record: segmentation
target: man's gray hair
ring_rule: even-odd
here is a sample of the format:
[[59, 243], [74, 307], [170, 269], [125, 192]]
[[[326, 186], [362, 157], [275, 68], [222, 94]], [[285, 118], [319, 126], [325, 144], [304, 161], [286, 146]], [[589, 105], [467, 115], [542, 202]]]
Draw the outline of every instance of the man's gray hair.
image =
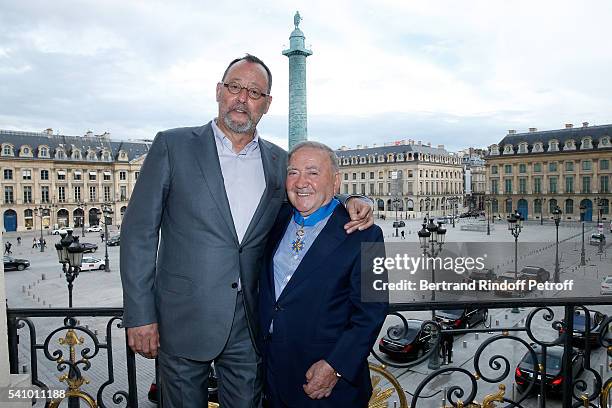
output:
[[333, 150], [328, 146], [322, 143], [314, 141], [305, 141], [297, 144], [289, 151], [288, 156], [288, 160], [290, 161], [293, 154], [299, 150], [305, 148], [310, 148], [319, 150], [323, 151], [328, 154], [334, 173], [339, 172], [339, 162], [338, 158]]

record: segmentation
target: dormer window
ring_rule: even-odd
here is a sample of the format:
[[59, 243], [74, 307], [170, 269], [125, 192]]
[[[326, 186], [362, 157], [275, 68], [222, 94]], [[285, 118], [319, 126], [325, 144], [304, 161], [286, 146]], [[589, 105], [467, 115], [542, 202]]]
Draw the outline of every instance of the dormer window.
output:
[[56, 152], [55, 158], [61, 160], [65, 159], [65, 153], [63, 149], [57, 149]]
[[543, 145], [541, 142], [537, 142], [533, 144], [532, 151], [533, 153], [542, 152], [543, 152]]
[[81, 160], [82, 156], [81, 155], [81, 151], [78, 149], [73, 149], [72, 156], [73, 159], [77, 160]]
[[40, 146], [39, 149], [39, 157], [45, 158], [49, 156], [49, 150], [47, 146]]
[[347, 165], [349, 164], [349, 160], [347, 158], [343, 158], [342, 163], [343, 165]]
[[387, 162], [392, 162], [394, 161], [393, 154], [391, 153], [387, 155]]
[[384, 157], [383, 155], [379, 155], [378, 158], [378, 162], [380, 163], [384, 162]]
[[610, 145], [610, 138], [607, 136], [600, 139], [599, 147], [609, 147]]
[[512, 154], [514, 153], [513, 146], [512, 144], [507, 144], [504, 146], [504, 150], [503, 154], [505, 155], [508, 154]]
[[397, 156], [397, 161], [403, 161], [404, 159], [402, 152], [401, 154], [400, 152]]
[[31, 157], [32, 155], [32, 150], [29, 146], [25, 145], [27, 146], [22, 146], [20, 149], [20, 157]]
[[2, 155], [5, 156], [12, 156], [13, 154], [13, 146], [12, 146], [8, 144], [4, 144], [2, 148]]
[[519, 144], [519, 148], [518, 153], [528, 153], [528, 144], [525, 142], [523, 142]]
[[565, 142], [563, 150], [566, 151], [571, 150], [575, 150], [576, 148], [576, 146], [574, 140], [570, 139]]
[[588, 149], [592, 149], [592, 141], [590, 137], [585, 137], [587, 138], [583, 138], [581, 142], [581, 150]]
[[368, 159], [368, 163], [371, 163], [369, 164], [375, 163], [375, 157], [373, 156], [369, 156]]
[[87, 155], [87, 160], [96, 160], [97, 158], [95, 152], [90, 150]]
[[549, 141], [549, 146], [548, 151], [550, 152], [557, 151], [559, 150], [558, 141], [553, 139]]
[[110, 153], [107, 151], [106, 150], [103, 154], [103, 160], [106, 161], [110, 161]]

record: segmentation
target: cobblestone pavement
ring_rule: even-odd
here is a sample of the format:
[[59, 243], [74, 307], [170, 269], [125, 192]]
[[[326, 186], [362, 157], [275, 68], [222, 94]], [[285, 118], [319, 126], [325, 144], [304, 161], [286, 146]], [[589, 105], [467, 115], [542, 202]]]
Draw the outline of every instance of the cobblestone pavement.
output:
[[[52, 245], [59, 240], [58, 236], [45, 236], [49, 246], [44, 253], [30, 247], [34, 232], [22, 233], [3, 233], [3, 240], [13, 242], [13, 256], [29, 259], [32, 266], [24, 271], [7, 272], [5, 276], [9, 308], [42, 308], [67, 306], [67, 286]], [[587, 246], [587, 267], [579, 267], [580, 255], [580, 223], [561, 225], [559, 232], [559, 240], [566, 240], [567, 246], [561, 257], [561, 278], [573, 277], [583, 285], [599, 283], [604, 275], [612, 274], [612, 258], [608, 257], [610, 245], [599, 255], [596, 247]], [[74, 307], [122, 307], [119, 273], [119, 247], [109, 247], [110, 271], [82, 272], [74, 283]], [[124, 330], [114, 327], [112, 331], [114, 376], [114, 386], [109, 386], [104, 395], [106, 406], [126, 406], [112, 403], [112, 393], [120, 389], [127, 390]], [[461, 227], [471, 221], [461, 219], [454, 228], [447, 224], [447, 242], [513, 242], [504, 222], [495, 222], [489, 237], [485, 232], [463, 231]], [[474, 372], [473, 357], [476, 347], [492, 334], [464, 334], [455, 338], [454, 365]], [[440, 407], [442, 398], [442, 390], [453, 385], [467, 385], [467, 379], [455, 374], [439, 377], [424, 394], [434, 396], [419, 403], [419, 408]], [[424, 363], [410, 369], [390, 369], [410, 396], [417, 386], [431, 372]], [[155, 373], [153, 361], [137, 357], [138, 390], [140, 407], [152, 407], [145, 396]], [[99, 355], [91, 360], [91, 367], [84, 375], [92, 382], [82, 388], [93, 394], [108, 377], [105, 351], [101, 350]], [[519, 314], [510, 313], [510, 309], [496, 309], [489, 311], [492, 327], [512, 327], [523, 324], [530, 308], [523, 308]], [[519, 240], [554, 243], [554, 226], [527, 222]], [[541, 252], [521, 256], [519, 267], [530, 264], [546, 265], [550, 272], [554, 263], [554, 246]], [[39, 352], [39, 378], [53, 388], [59, 388], [57, 368]], [[41, 342], [48, 333], [62, 324], [61, 319], [36, 319], [37, 341]], [[604, 349], [593, 350], [592, 366], [606, 378], [610, 377]], [[80, 322], [103, 337], [108, 319], [82, 317]], [[25, 329], [20, 329], [20, 367], [29, 363], [28, 336]], [[511, 372], [524, 352], [517, 344], [509, 344], [505, 355], [509, 358]], [[406, 241], [418, 241], [416, 233], [421, 227], [420, 220], [408, 220], [405, 229]], [[386, 242], [403, 241], [393, 236], [392, 219], [376, 221], [383, 229]], [[99, 249], [93, 256], [104, 259], [104, 248], [98, 233], [87, 233], [80, 241], [98, 243]], [[497, 391], [497, 384], [481, 383], [479, 387], [477, 400], [481, 401], [484, 395]], [[540, 319], [534, 326], [546, 338], [554, 337], [549, 324]], [[430, 311], [403, 312], [405, 317], [426, 319], [432, 316]], [[514, 375], [510, 374], [505, 382], [508, 396], [512, 394]], [[389, 325], [398, 324], [398, 318], [390, 316], [381, 333], [385, 333]], [[593, 307], [607, 314], [612, 313], [612, 307], [607, 305]], [[563, 316], [562, 308], [554, 307], [555, 319]], [[536, 407], [536, 396], [522, 406]], [[16, 236], [22, 236], [22, 246], [16, 244]], [[553, 400], [547, 406], [554, 407], [561, 406]], [[587, 239], [593, 229], [590, 225], [586, 233]], [[486, 354], [480, 362], [489, 362]], [[411, 301], [398, 297], [395, 301]], [[610, 234], [606, 234], [610, 243]]]

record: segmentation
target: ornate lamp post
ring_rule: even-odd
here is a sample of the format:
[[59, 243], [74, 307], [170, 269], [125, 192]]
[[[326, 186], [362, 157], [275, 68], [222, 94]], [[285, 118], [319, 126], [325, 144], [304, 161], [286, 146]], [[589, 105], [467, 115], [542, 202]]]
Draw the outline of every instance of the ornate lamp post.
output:
[[[425, 218], [421, 229], [418, 233], [420, 243], [424, 256], [435, 258], [441, 251], [445, 241], [446, 229], [443, 228], [440, 221], [436, 227], [433, 218]], [[430, 340], [431, 347], [436, 349], [432, 353], [429, 361], [428, 368], [435, 370], [440, 368], [439, 354], [437, 338], [437, 330], [432, 329]], [[432, 263], [432, 276], [431, 283], [435, 283], [435, 269]], [[432, 302], [435, 301], [435, 290], [433, 290], [431, 298]], [[435, 310], [432, 310], [432, 320], [435, 315]]]
[[539, 196], [540, 208], [540, 225], [543, 225], [543, 214], [544, 200], [542, 196]]
[[60, 262], [68, 284], [69, 302], [69, 306], [71, 309], [73, 305], [72, 298], [73, 282], [78, 276], [81, 266], [83, 255], [83, 247], [79, 242], [77, 236], [73, 236], [70, 229], [67, 234], [61, 234], [61, 239], [59, 243], [55, 244], [59, 262]]
[[40, 252], [44, 252], [44, 248], [45, 246], [43, 243], [43, 221], [44, 211], [48, 210], [48, 208], [44, 207], [42, 205], [34, 209], [37, 216], [40, 217], [40, 240], [39, 244], [40, 248]]
[[490, 235], [490, 219], [491, 213], [490, 215], [491, 209], [491, 199], [490, 197], [486, 197], [485, 199], [487, 210], [487, 235]]
[[[508, 228], [511, 234], [514, 238], [515, 244], [515, 262], [514, 264], [515, 282], [518, 278], [518, 238], [522, 230], [524, 218], [521, 215], [516, 209], [515, 212], [507, 216]], [[516, 306], [511, 309], [511, 313], [520, 313], [520, 309]]]
[[581, 219], [582, 229], [582, 238], [581, 257], [580, 266], [584, 266], [586, 265], [585, 256], [585, 227], [584, 218], [586, 211], [586, 207], [582, 203], [579, 208], [580, 208]]
[[558, 234], [561, 217], [562, 212], [559, 206], [556, 206], [553, 212], [553, 218], [555, 223], [556, 229], [556, 248], [555, 263], [554, 282], [558, 284], [560, 279], [559, 276], [560, 271], [559, 262], [559, 254], [558, 256], [559, 248], [559, 234]]
[[103, 206], [104, 223], [105, 233], [105, 240], [104, 238], [105, 246], [105, 272], [110, 272], [110, 266], [108, 254], [108, 226], [110, 218], [113, 213], [110, 203], [105, 203]]

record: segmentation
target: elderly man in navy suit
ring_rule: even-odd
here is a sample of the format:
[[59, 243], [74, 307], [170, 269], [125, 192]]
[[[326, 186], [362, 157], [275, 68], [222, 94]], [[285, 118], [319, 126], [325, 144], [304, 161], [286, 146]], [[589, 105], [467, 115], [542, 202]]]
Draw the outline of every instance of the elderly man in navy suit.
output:
[[337, 158], [330, 148], [318, 142], [304, 142], [295, 146], [289, 154], [286, 188], [291, 205], [286, 204], [282, 207], [269, 239], [259, 286], [260, 333], [264, 352], [265, 392], [272, 408], [333, 407], [366, 407], [372, 392], [367, 358], [385, 319], [388, 302], [365, 302], [362, 298], [362, 243], [383, 243], [382, 229], [376, 226], [347, 236], [342, 226], [349, 220], [348, 212], [333, 197], [340, 184]]

